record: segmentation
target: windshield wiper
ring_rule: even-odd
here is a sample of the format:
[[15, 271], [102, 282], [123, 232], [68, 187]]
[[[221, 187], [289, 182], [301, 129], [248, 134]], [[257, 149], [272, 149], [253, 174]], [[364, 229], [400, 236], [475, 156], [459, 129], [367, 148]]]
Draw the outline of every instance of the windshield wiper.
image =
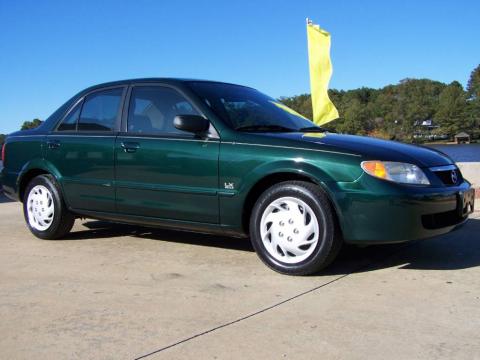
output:
[[325, 132], [329, 131], [321, 127], [317, 126], [310, 126], [308, 127], [304, 127], [299, 129], [298, 131], [303, 132]]
[[293, 132], [297, 130], [279, 125], [269, 125], [263, 124], [265, 125], [256, 125], [240, 126], [234, 129], [237, 131], [261, 131], [268, 132], [272, 131], [279, 132]]

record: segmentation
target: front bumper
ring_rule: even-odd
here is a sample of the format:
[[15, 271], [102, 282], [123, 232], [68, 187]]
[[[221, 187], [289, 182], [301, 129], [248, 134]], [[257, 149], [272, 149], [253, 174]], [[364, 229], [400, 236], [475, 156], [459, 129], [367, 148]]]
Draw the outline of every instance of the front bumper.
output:
[[455, 187], [444, 187], [438, 188], [414, 186], [404, 186], [375, 179], [369, 176], [363, 176], [357, 184], [339, 184], [338, 192], [335, 194], [340, 223], [345, 241], [351, 243], [371, 244], [376, 243], [395, 243], [431, 237], [447, 233], [465, 222], [473, 211], [475, 194], [470, 184], [466, 181]]

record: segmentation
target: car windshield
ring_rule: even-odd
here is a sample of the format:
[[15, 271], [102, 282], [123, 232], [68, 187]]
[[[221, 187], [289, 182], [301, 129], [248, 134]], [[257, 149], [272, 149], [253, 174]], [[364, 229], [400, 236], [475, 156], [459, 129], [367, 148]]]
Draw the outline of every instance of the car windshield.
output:
[[307, 131], [323, 130], [306, 118], [278, 101], [265, 95], [254, 89], [242, 86], [229, 84], [210, 82], [199, 82], [189, 82], [190, 88], [220, 117], [233, 129], [240, 131], [273, 132]]

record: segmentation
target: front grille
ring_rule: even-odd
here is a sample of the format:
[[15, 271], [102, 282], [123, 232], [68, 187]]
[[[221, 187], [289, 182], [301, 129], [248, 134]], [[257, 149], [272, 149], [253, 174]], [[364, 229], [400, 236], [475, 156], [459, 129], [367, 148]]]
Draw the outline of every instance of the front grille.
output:
[[431, 169], [434, 174], [439, 178], [444, 185], [450, 186], [454, 186], [459, 184], [463, 182], [463, 177], [460, 171], [457, 167], [453, 166], [450, 167], [440, 168], [438, 170], [434, 169]]

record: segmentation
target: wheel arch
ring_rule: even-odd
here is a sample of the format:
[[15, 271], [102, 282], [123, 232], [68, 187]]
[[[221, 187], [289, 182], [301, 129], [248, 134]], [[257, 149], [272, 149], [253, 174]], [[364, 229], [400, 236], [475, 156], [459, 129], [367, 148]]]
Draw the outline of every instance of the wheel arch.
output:
[[19, 201], [23, 202], [25, 190], [28, 184], [31, 180], [37, 176], [47, 174], [54, 176], [58, 182], [59, 177], [59, 173], [53, 166], [53, 165], [47, 162], [43, 159], [36, 159], [26, 164], [22, 169], [18, 177], [17, 183], [18, 195]]
[[322, 190], [332, 207], [335, 222], [339, 229], [341, 230], [340, 226], [338, 208], [327, 187], [323, 182], [318, 180], [316, 177], [304, 172], [292, 171], [282, 171], [268, 174], [257, 181], [250, 189], [246, 195], [242, 210], [242, 227], [247, 235], [249, 232], [249, 222], [252, 210], [257, 200], [264, 191], [273, 186], [279, 183], [287, 181], [303, 181], [317, 185]]

